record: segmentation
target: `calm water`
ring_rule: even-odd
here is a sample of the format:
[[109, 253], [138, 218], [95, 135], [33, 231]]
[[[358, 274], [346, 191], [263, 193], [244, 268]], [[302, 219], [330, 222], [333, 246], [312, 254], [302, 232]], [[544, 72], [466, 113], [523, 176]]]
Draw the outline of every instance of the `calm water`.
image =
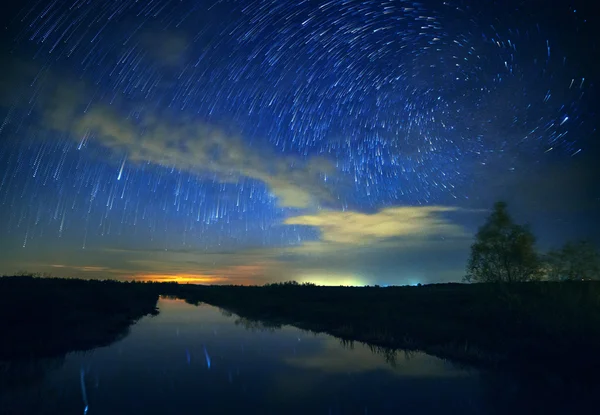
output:
[[466, 414], [511, 413], [531, 413], [544, 408], [545, 412], [574, 413], [574, 403], [558, 399], [550, 405], [547, 386], [531, 386], [526, 382], [493, 374], [464, 369], [442, 360], [423, 354], [397, 354], [395, 367], [383, 355], [374, 353], [366, 346], [356, 343], [353, 349], [344, 346], [334, 337], [307, 333], [291, 327], [274, 330], [248, 327], [237, 315], [230, 316], [209, 305], [192, 306], [180, 300], [160, 299], [160, 315], [143, 319], [133, 327], [127, 337], [109, 346], [84, 353], [72, 353], [61, 359], [43, 360], [20, 365], [18, 382], [13, 380], [0, 391], [0, 414], [83, 414], [87, 405], [87, 414], [397, 414], [426, 414], [449, 413]]

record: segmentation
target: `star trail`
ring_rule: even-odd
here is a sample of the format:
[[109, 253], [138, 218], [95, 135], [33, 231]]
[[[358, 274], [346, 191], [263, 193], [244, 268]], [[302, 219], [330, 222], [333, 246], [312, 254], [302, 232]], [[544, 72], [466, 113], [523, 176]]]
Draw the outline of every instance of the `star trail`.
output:
[[[588, 63], [597, 45], [587, 34], [596, 17], [570, 2], [548, 11], [535, 2], [362, 0], [140, 1], [53, 0], [33, 2], [8, 10], [2, 44], [3, 80], [0, 86], [0, 193], [6, 272], [22, 269], [123, 277], [181, 276], [202, 281], [248, 283], [301, 277], [386, 282], [416, 281], [436, 277], [412, 261], [390, 262], [390, 252], [453, 240], [463, 248], [475, 220], [452, 217], [486, 208], [497, 198], [514, 196], [517, 183], [559, 172], [586, 186], [591, 176], [578, 177], [594, 150], [596, 136], [594, 70]], [[398, 233], [374, 232], [362, 239], [338, 214], [359, 224], [387, 224]], [[535, 198], [536, 207], [565, 196], [560, 189], [573, 190], [571, 181]], [[460, 279], [456, 263], [446, 262], [448, 272], [437, 279]], [[598, 206], [598, 186], [577, 193]], [[360, 260], [335, 268], [358, 252], [376, 260]], [[530, 208], [519, 206], [526, 217], [542, 218]], [[419, 220], [421, 230], [398, 225]], [[372, 252], [379, 244], [384, 252], [380, 257]]]

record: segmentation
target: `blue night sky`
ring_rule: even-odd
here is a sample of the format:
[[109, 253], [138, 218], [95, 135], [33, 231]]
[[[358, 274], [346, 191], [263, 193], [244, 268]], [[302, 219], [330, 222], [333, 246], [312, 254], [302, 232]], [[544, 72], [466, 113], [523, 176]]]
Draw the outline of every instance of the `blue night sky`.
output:
[[473, 235], [496, 200], [506, 200], [516, 221], [529, 223], [538, 237], [538, 247], [543, 251], [571, 239], [599, 238], [600, 198], [597, 131], [600, 19], [590, 2], [558, 1], [552, 8], [542, 1], [268, 0], [116, 0], [54, 0], [2, 5], [0, 113], [0, 273], [47, 272], [59, 276], [252, 284], [295, 279], [326, 284], [408, 284], [461, 280]]

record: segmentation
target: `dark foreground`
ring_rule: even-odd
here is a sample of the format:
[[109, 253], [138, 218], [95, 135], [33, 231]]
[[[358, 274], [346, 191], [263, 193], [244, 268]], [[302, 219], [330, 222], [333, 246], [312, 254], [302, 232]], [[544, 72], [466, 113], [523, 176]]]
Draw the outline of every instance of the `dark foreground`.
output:
[[73, 351], [82, 351], [109, 344], [125, 336], [130, 326], [145, 315], [156, 313], [156, 304], [159, 296], [157, 292], [143, 287], [139, 284], [125, 284], [113, 281], [91, 281], [72, 279], [59, 279], [24, 277], [1, 277], [0, 284], [0, 360], [57, 357]]
[[[600, 403], [599, 360], [598, 287], [597, 283], [523, 284], [512, 287], [450, 284], [418, 287], [360, 288], [296, 286], [228, 287], [26, 278], [0, 278], [0, 325], [0, 414], [110, 413], [183, 414], [265, 413], [382, 414], [411, 413], [429, 415], [440, 413], [480, 414], [531, 413], [561, 414], [594, 413]], [[160, 294], [160, 314], [154, 318]], [[135, 324], [143, 315], [153, 315]]]
[[185, 415], [263, 414], [268, 415], [396, 415], [400, 414], [423, 415], [454, 414], [469, 415], [594, 414], [600, 404], [600, 388], [571, 385], [559, 379], [531, 374], [472, 368], [418, 352], [390, 352], [384, 349], [353, 342], [342, 341], [326, 334], [315, 334], [289, 326], [278, 328], [245, 319], [204, 303], [194, 306], [177, 299], [163, 297], [158, 301], [159, 315], [143, 318], [132, 327], [126, 337], [110, 345], [85, 352], [70, 353], [63, 357], [10, 362], [5, 373], [0, 362], [0, 382], [4, 374], [6, 385], [0, 385], [0, 415], [106, 414]]
[[290, 325], [317, 332], [324, 332], [345, 340], [355, 340], [386, 349], [420, 350], [433, 355], [473, 365], [523, 369], [544, 370], [552, 361], [552, 372], [562, 377], [594, 380], [600, 365], [600, 284], [595, 282], [545, 283], [529, 283], [507, 286], [480, 284], [443, 284], [418, 287], [322, 287], [288, 284], [259, 287], [211, 286], [29, 278], [25, 277], [0, 278], [0, 328], [3, 334], [0, 344], [0, 360], [24, 357], [48, 357], [108, 344], [125, 335], [130, 325], [145, 314], [154, 313], [158, 295], [176, 296], [194, 304], [203, 302], [223, 308], [249, 321], [259, 321], [272, 326]]

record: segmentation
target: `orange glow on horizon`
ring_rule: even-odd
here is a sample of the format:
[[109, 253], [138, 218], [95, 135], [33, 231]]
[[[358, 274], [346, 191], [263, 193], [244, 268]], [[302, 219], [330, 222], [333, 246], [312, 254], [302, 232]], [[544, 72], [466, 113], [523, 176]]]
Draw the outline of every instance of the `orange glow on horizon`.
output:
[[266, 262], [260, 262], [258, 263], [228, 266], [212, 270], [208, 273], [187, 272], [170, 274], [152, 273], [146, 273], [133, 275], [128, 278], [130, 280], [146, 282], [174, 282], [182, 284], [229, 285], [262, 285], [266, 282], [264, 278], [271, 264]]
[[144, 274], [142, 275], [135, 275], [129, 278], [131, 280], [143, 282], [176, 282], [182, 284], [188, 283], [199, 284], [223, 284], [228, 283], [228, 278], [214, 275], [192, 274], [176, 274], [172, 275], [164, 274]]
[[218, 275], [194, 274], [139, 274], [128, 277], [127, 280], [143, 282], [175, 282], [181, 284], [217, 285], [263, 285], [263, 281], [254, 279], [250, 276], [236, 276], [234, 277]]

